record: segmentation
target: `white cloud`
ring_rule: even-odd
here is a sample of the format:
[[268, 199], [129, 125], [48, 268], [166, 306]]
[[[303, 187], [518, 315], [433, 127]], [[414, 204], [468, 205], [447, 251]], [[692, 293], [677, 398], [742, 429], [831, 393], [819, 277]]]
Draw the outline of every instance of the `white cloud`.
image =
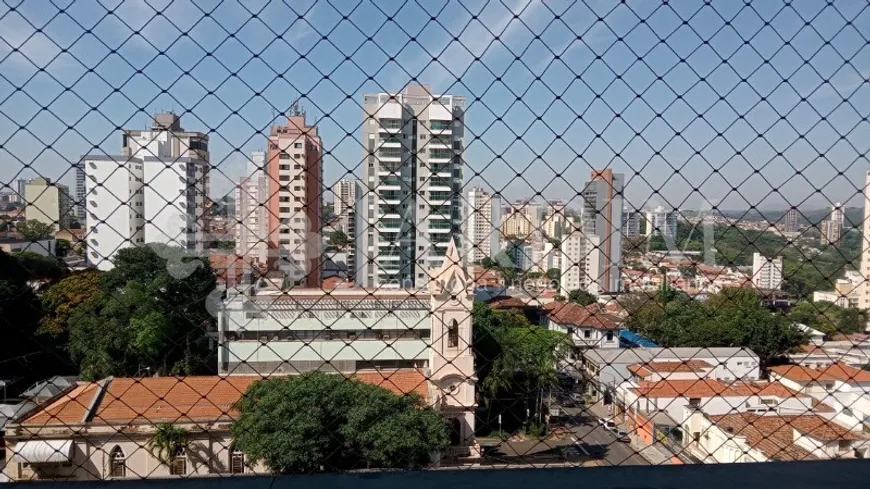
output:
[[[473, 63], [475, 57], [480, 57], [482, 62], [494, 51], [493, 47], [500, 44], [510, 45], [512, 38], [523, 31], [523, 23], [527, 23], [543, 5], [542, 0], [516, 0], [509, 6], [497, 2], [489, 5], [500, 6], [499, 16], [488, 14], [489, 11], [481, 12], [479, 20], [468, 24], [467, 28], [459, 35], [458, 41], [453, 39], [453, 36], [445, 32], [444, 41], [438, 49], [427, 50], [434, 56], [441, 55], [437, 61], [432, 63], [427, 70], [430, 74], [425, 81], [435, 87], [444, 83], [451, 84], [456, 78], [460, 78]], [[402, 84], [407, 75], [401, 70], [393, 76], [394, 85]], [[499, 36], [499, 42], [493, 43], [494, 37]], [[418, 74], [409, 70], [413, 76]], [[469, 9], [474, 14], [478, 13]]]

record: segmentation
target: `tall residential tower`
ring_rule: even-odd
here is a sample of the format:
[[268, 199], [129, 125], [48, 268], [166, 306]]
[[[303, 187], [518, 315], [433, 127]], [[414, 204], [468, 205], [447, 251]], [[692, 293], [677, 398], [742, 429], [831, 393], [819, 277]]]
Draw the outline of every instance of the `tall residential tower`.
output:
[[357, 215], [357, 284], [369, 287], [424, 287], [428, 284], [430, 269], [441, 266], [446, 249], [454, 234], [459, 237], [462, 220], [461, 209], [462, 173], [465, 143], [465, 97], [432, 93], [428, 85], [410, 84], [400, 93], [365, 94], [364, 99], [364, 119], [362, 141], [365, 152]]

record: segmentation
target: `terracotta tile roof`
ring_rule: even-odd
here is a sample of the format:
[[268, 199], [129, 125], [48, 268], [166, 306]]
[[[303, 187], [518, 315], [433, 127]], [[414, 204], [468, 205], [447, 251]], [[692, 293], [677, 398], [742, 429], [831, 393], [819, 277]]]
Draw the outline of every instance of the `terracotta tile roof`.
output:
[[837, 363], [826, 367], [816, 369], [798, 365], [782, 365], [769, 368], [771, 372], [793, 381], [800, 382], [823, 381], [839, 381], [851, 383], [860, 382], [865, 382], [870, 383], [870, 372], [854, 368], [844, 364]]
[[702, 360], [688, 360], [686, 361], [668, 361], [641, 363], [628, 366], [628, 369], [640, 376], [645, 377], [655, 373], [673, 373], [678, 372], [682, 373], [701, 372], [707, 369], [713, 368], [713, 366], [707, 362]]
[[[82, 424], [90, 408], [90, 424], [123, 424], [173, 422], [210, 422], [232, 418], [235, 412], [231, 407], [243, 394], [251, 383], [264, 378], [256, 375], [222, 377], [212, 376], [126, 378], [111, 378], [98, 382], [82, 383], [69, 392], [46, 404], [20, 423], [24, 426], [63, 425]], [[428, 398], [428, 382], [422, 370], [402, 370], [355, 373], [352, 377], [364, 382], [380, 386], [400, 395], [416, 392], [424, 398]], [[101, 382], [106, 384], [105, 392], [99, 397]]]
[[576, 303], [570, 302], [553, 302], [545, 305], [545, 310], [550, 320], [556, 323], [564, 326], [585, 327], [590, 327], [603, 330], [614, 330], [620, 327], [621, 319], [611, 314], [601, 311], [601, 307], [597, 304], [593, 304], [585, 307]]
[[792, 460], [812, 460], [817, 459], [810, 452], [794, 444], [794, 433], [781, 416], [764, 416], [748, 413], [740, 413], [717, 416], [707, 416], [715, 425], [727, 433], [734, 435], [746, 437], [746, 443], [752, 448], [759, 450], [769, 459]]
[[785, 416], [763, 415], [751, 413], [740, 413], [708, 417], [720, 428], [731, 434], [745, 436], [748, 444], [764, 453], [767, 457], [785, 460], [809, 460], [817, 458], [806, 450], [795, 445], [795, 432], [827, 442], [841, 440], [855, 440], [860, 439], [848, 430], [815, 414]]
[[98, 383], [94, 382], [79, 385], [44, 405], [27, 419], [27, 424], [38, 426], [49, 424], [65, 424], [82, 422], [90, 404], [99, 389]]
[[696, 398], [706, 398], [719, 396], [728, 397], [743, 397], [756, 395], [763, 396], [773, 396], [782, 398], [795, 397], [807, 397], [777, 382], [754, 382], [738, 381], [727, 383], [714, 379], [681, 379], [677, 380], [662, 380], [653, 382], [643, 381], [639, 382], [637, 387], [630, 390], [643, 397], [656, 398], [685, 397]]

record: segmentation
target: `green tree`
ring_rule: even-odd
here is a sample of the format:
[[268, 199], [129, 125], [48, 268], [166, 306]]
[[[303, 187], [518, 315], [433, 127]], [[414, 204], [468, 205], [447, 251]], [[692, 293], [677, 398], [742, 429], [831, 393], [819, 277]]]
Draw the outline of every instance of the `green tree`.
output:
[[546, 271], [546, 277], [551, 280], [558, 281], [561, 279], [561, 270], [558, 268], [551, 268]]
[[[20, 379], [14, 386], [26, 387], [37, 380], [53, 375], [72, 373], [67, 356], [52, 343], [35, 337], [41, 315], [41, 303], [33, 288], [27, 283], [32, 278], [29, 270], [20, 264], [17, 257], [0, 251], [0, 333], [3, 339], [0, 343], [0, 369], [4, 378]], [[17, 392], [9, 389], [8, 395], [15, 396]]]
[[17, 223], [16, 228], [17, 232], [27, 241], [37, 241], [54, 237], [54, 226], [37, 220], [28, 220]]
[[188, 443], [187, 432], [184, 428], [174, 426], [169, 423], [159, 423], [156, 428], [154, 433], [148, 442], [147, 446], [152, 455], [164, 464], [169, 464], [173, 457], [179, 449], [186, 448]]
[[37, 333], [55, 336], [65, 336], [69, 330], [69, 321], [77, 308], [94, 297], [100, 290], [100, 285], [103, 272], [95, 269], [89, 269], [72, 273], [68, 276], [50, 286], [41, 297], [41, 301], [44, 314], [40, 321]]
[[346, 248], [349, 243], [349, 239], [345, 232], [339, 229], [336, 229], [329, 234], [329, 243], [336, 248], [342, 250]]
[[383, 388], [340, 376], [314, 372], [298, 376], [275, 377], [253, 383], [234, 407], [240, 411], [230, 430], [237, 445], [253, 462], [261, 462], [276, 473], [308, 473], [322, 471], [339, 471], [362, 468], [408, 468], [425, 467], [430, 463], [432, 455], [445, 449], [450, 444], [443, 414], [425, 405], [418, 395], [398, 396]]
[[53, 256], [45, 256], [29, 251], [20, 252], [14, 253], [18, 266], [26, 273], [28, 280], [36, 280], [55, 281], [60, 279], [68, 274], [68, 268], [65, 263]]
[[579, 304], [585, 306], [597, 303], [597, 297], [590, 293], [584, 290], [580, 289], [576, 289], [569, 292], [568, 299], [570, 302], [574, 302]]
[[206, 300], [216, 286], [215, 274], [207, 259], [189, 255], [179, 248], [152, 245], [119, 250], [113, 269], [102, 276], [99, 292], [77, 307], [68, 322], [70, 334], [69, 352], [79, 366], [81, 375], [87, 378], [140, 375], [145, 371], [157, 374], [187, 374], [211, 372], [213, 359], [206, 330], [213, 319], [206, 308]]
[[739, 346], [751, 349], [758, 354], [763, 364], [767, 364], [776, 357], [792, 351], [807, 340], [805, 335], [793, 325], [791, 320], [781, 315], [771, 313], [762, 307], [756, 293], [750, 289], [725, 288], [720, 294], [712, 294], [706, 302], [697, 301], [683, 294], [674, 295], [664, 290], [632, 311], [627, 321], [627, 327], [664, 347], [688, 346], [707, 347]]

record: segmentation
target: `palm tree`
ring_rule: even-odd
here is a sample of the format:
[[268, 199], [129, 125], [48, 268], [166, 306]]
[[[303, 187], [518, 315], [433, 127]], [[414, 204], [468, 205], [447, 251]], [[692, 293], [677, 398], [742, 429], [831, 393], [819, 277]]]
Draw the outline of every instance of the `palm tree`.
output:
[[186, 448], [187, 444], [187, 431], [183, 428], [174, 426], [169, 423], [161, 423], [156, 426], [156, 431], [148, 443], [148, 448], [154, 456], [164, 464], [169, 464], [172, 459], [180, 448]]

